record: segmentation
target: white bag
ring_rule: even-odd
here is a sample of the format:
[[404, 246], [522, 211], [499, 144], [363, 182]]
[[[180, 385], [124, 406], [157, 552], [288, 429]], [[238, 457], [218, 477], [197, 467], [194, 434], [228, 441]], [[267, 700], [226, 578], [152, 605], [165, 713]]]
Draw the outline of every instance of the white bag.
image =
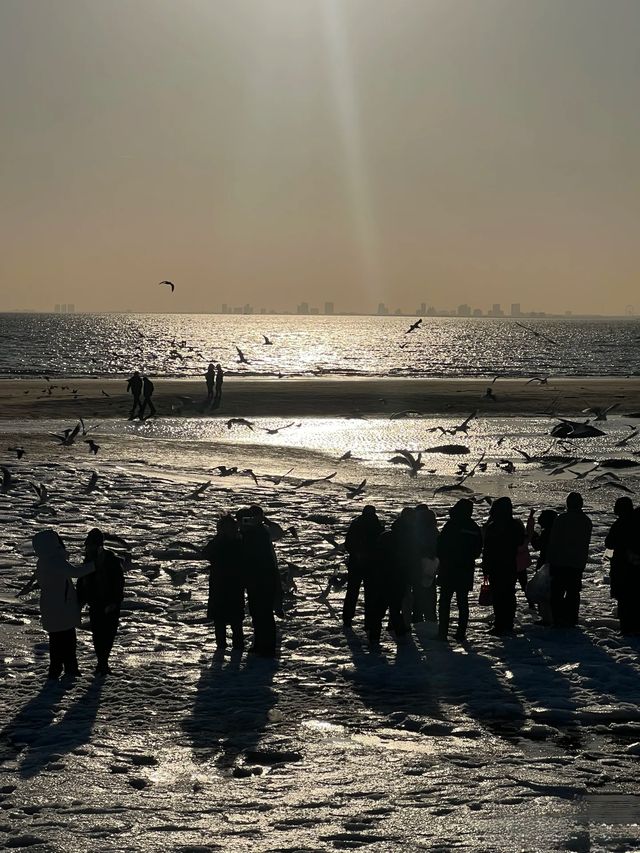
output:
[[433, 585], [439, 566], [439, 562], [438, 558], [423, 557], [421, 560], [423, 584], [425, 587], [429, 587]]
[[550, 592], [551, 584], [549, 564], [543, 564], [536, 572], [527, 584], [526, 593], [527, 598], [531, 603], [538, 604], [542, 604], [550, 600]]

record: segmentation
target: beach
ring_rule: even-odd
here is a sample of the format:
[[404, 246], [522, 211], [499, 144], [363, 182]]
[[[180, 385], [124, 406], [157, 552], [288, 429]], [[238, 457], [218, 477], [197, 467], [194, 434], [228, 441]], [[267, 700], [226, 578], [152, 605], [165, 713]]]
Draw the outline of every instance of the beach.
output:
[[[640, 378], [550, 378], [546, 384], [511, 378], [499, 379], [495, 383], [482, 379], [311, 378], [291, 379], [229, 377], [224, 384], [222, 407], [211, 410], [206, 403], [206, 388], [203, 380], [159, 378], [154, 380], [154, 401], [161, 414], [181, 413], [187, 415], [209, 414], [218, 416], [295, 417], [348, 417], [357, 414], [383, 416], [406, 411], [422, 415], [439, 414], [467, 414], [477, 410], [484, 417], [495, 415], [531, 415], [551, 412], [574, 418], [591, 406], [616, 406], [616, 413], [640, 412]], [[0, 418], [73, 418], [83, 414], [100, 418], [126, 416], [131, 406], [131, 397], [126, 392], [126, 379], [53, 379], [48, 383], [43, 379], [0, 379]], [[496, 400], [484, 397], [489, 386]]]

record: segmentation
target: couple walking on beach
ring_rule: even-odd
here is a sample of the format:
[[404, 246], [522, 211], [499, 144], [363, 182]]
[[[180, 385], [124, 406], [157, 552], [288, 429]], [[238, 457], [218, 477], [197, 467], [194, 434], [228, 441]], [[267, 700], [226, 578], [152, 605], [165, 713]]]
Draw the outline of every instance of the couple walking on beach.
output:
[[205, 377], [207, 389], [207, 400], [213, 406], [219, 406], [221, 402], [224, 377], [224, 370], [219, 362], [216, 366], [213, 362], [209, 364]]
[[[142, 376], [139, 371], [135, 371], [129, 379], [127, 385], [127, 392], [131, 392], [133, 400], [129, 416], [129, 421], [137, 417], [141, 420], [144, 420], [147, 407], [149, 408], [149, 416], [154, 417], [157, 412], [154, 404], [152, 398], [154, 391], [154, 384], [148, 376]], [[138, 411], [136, 415], [136, 408]]]
[[90, 626], [97, 662], [95, 672], [101, 676], [109, 673], [109, 658], [118, 629], [124, 586], [124, 575], [121, 561], [114, 553], [104, 547], [104, 537], [101, 530], [94, 528], [87, 535], [84, 546], [84, 562], [76, 567], [70, 563], [64, 541], [54, 530], [46, 530], [36, 533], [33, 538], [33, 546], [37, 559], [37, 565], [33, 576], [20, 592], [24, 593], [37, 586], [40, 590], [40, 610], [43, 627], [49, 636], [49, 679], [56, 680], [62, 675], [74, 677], [80, 674], [76, 651], [76, 629], [80, 626], [82, 606], [88, 605]]

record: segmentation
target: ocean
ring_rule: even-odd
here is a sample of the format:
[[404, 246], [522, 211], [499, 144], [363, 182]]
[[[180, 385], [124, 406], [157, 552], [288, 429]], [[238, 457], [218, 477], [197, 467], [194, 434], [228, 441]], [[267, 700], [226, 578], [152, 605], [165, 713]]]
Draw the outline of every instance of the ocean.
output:
[[[0, 377], [54, 376], [59, 377], [118, 377], [140, 368], [153, 376], [191, 377], [203, 374], [209, 361], [219, 361], [229, 374], [267, 376], [359, 376], [440, 377], [548, 374], [552, 376], [617, 376], [640, 375], [640, 319], [569, 319], [521, 320], [524, 329], [511, 319], [424, 318], [421, 327], [407, 335], [412, 317], [173, 314], [0, 314]], [[249, 364], [239, 364], [236, 346], [241, 349]]]

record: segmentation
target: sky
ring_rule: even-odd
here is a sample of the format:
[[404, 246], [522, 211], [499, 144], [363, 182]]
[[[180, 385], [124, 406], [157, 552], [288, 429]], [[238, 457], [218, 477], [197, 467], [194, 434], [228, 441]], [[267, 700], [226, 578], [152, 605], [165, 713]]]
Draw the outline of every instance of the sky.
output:
[[[640, 1], [631, 0], [107, 0], [0, 0], [0, 309], [51, 310], [55, 303], [72, 302], [81, 310], [216, 311], [223, 303], [289, 310], [299, 302], [334, 301], [337, 309], [370, 311], [381, 301], [412, 311], [422, 302], [440, 307], [520, 302], [523, 309], [607, 313], [640, 312], [638, 283], [640, 244]], [[156, 285], [162, 278], [176, 282], [175, 294]]]

